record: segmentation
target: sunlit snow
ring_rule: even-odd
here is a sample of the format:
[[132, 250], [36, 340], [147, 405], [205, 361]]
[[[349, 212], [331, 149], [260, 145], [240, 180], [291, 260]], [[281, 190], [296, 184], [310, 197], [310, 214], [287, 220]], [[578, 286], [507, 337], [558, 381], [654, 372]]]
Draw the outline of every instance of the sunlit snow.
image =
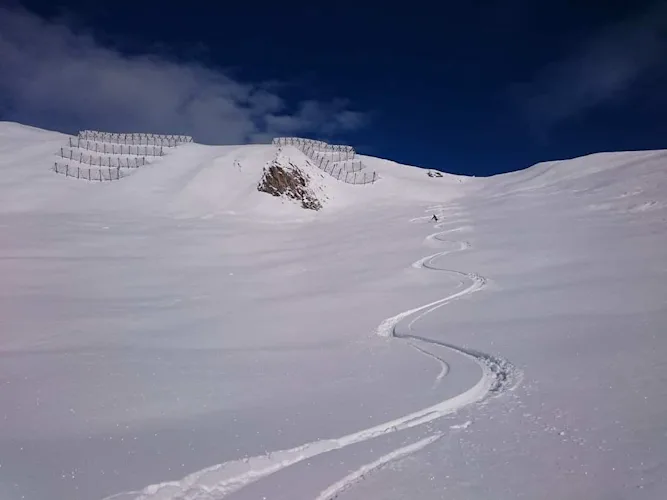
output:
[[277, 146], [208, 146], [183, 144], [119, 180], [95, 182], [67, 177], [50, 170], [70, 136], [0, 122], [0, 500], [167, 500], [268, 499], [272, 500], [383, 499], [664, 499], [667, 485], [667, 153], [660, 151], [598, 154], [572, 160], [539, 164], [523, 171], [482, 179], [454, 176], [432, 177], [424, 170], [362, 155], [362, 162], [381, 177], [375, 184], [349, 186], [312, 165], [298, 149], [286, 145], [280, 153], [309, 175], [313, 191], [323, 202], [322, 211], [304, 210], [297, 203], [256, 191], [263, 167], [276, 157]]

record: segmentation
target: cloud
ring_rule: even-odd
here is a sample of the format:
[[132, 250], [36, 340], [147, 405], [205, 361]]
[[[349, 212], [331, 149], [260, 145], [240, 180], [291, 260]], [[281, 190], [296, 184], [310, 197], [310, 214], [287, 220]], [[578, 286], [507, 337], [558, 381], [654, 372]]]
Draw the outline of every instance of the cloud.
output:
[[365, 114], [348, 109], [347, 101], [318, 102], [310, 100], [289, 104], [275, 92], [281, 86], [274, 83], [244, 83], [229, 77], [223, 72], [195, 62], [170, 61], [161, 56], [148, 54], [131, 56], [101, 45], [90, 35], [77, 32], [67, 24], [47, 21], [27, 11], [0, 7], [0, 116], [4, 119], [70, 132], [86, 128], [125, 132], [142, 132], [188, 134], [200, 142], [221, 144], [230, 143], [263, 142], [276, 135], [293, 134], [308, 134], [324, 138], [357, 129], [366, 123]]
[[324, 135], [332, 135], [340, 131], [348, 131], [358, 129], [366, 124], [368, 116], [363, 113], [347, 110], [347, 102], [343, 100], [334, 100], [333, 102], [324, 104], [313, 100], [308, 100], [301, 103], [293, 116], [271, 116], [266, 119], [269, 125], [279, 128], [283, 130], [296, 132], [305, 124], [310, 127], [318, 125]]
[[667, 9], [664, 4], [658, 4], [641, 15], [624, 21], [595, 34], [575, 53], [562, 60], [550, 64], [531, 81], [518, 86], [513, 90], [522, 110], [532, 125], [541, 128], [548, 128], [560, 122], [615, 101], [630, 91], [637, 83], [663, 64], [667, 46], [665, 31], [667, 27]]

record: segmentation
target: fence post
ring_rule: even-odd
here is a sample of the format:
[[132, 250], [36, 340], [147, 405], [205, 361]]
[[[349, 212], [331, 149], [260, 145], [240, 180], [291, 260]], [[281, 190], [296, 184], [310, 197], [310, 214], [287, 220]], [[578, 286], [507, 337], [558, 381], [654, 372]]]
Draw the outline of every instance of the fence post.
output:
[[353, 184], [356, 184], [356, 180], [357, 174], [355, 171], [353, 179]]
[[68, 176], [69, 166], [69, 164], [67, 164], [66, 167], [66, 176]]

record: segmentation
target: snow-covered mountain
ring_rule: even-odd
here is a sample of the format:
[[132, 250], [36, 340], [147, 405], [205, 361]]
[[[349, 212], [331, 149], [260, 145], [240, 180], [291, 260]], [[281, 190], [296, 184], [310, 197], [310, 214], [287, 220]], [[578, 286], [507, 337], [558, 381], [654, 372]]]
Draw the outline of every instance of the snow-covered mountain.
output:
[[[118, 150], [118, 145], [85, 146], [69, 136], [9, 123], [0, 126], [0, 500], [180, 499], [368, 499], [663, 498], [667, 487], [667, 266], [667, 153], [660, 151], [598, 154], [572, 160], [543, 163], [519, 172], [481, 179], [431, 174], [425, 170], [367, 156], [354, 157], [377, 181], [359, 186], [340, 181], [340, 170], [322, 169], [327, 156], [291, 145], [205, 146], [183, 141], [158, 150]], [[257, 190], [270, 165], [297, 172], [322, 208], [305, 210], [299, 200]]]
[[[250, 146], [206, 146], [193, 143], [185, 143], [173, 148], [155, 148], [165, 152], [162, 156], [129, 155], [109, 154], [114, 145], [103, 142], [92, 142], [11, 123], [0, 123], [0, 146], [3, 150], [0, 210], [8, 212], [53, 209], [56, 205], [60, 210], [79, 211], [83, 209], [95, 211], [108, 209], [156, 214], [178, 217], [210, 217], [232, 214], [249, 217], [266, 217], [277, 220], [308, 217], [297, 203], [291, 203], [284, 199], [277, 200], [256, 190], [264, 169], [274, 159], [284, 166], [293, 163], [310, 178], [312, 188], [322, 199], [326, 213], [330, 213], [351, 206], [412, 200], [419, 201], [442, 199], [443, 188], [454, 195], [467, 178], [451, 175], [434, 183], [422, 169], [400, 165], [393, 162], [357, 155], [380, 179], [373, 185], [350, 184], [335, 178], [295, 146], [254, 145]], [[119, 148], [150, 148], [152, 153], [153, 146], [137, 146], [117, 145], [115, 151]], [[145, 165], [135, 168], [137, 158], [147, 160]], [[130, 168], [124, 168], [127, 159], [133, 162]], [[65, 173], [66, 162], [71, 164], [71, 169]], [[25, 189], [34, 195], [24, 197]]]

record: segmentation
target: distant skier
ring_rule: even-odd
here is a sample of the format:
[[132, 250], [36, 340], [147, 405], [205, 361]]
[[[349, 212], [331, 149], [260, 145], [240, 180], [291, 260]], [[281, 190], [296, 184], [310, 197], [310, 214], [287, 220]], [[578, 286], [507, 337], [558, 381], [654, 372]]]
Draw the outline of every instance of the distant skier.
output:
[[433, 221], [438, 222], [438, 219], [436, 215], [434, 213], [431, 219]]

